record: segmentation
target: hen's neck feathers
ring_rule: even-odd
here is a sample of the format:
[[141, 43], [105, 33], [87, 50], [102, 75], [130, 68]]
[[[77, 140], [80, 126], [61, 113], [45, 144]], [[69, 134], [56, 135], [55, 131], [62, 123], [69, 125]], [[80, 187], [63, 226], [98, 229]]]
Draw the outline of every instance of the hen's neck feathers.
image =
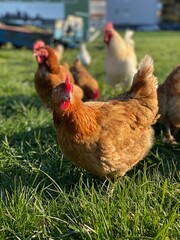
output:
[[47, 67], [48, 67], [50, 72], [54, 74], [58, 74], [60, 69], [59, 68], [59, 63], [57, 58], [54, 52], [54, 50], [49, 47], [46, 47], [47, 50], [49, 54], [48, 59], [46, 61]]
[[88, 106], [85, 104], [78, 98], [74, 96], [73, 101], [69, 108], [69, 109], [62, 113], [57, 109], [55, 111], [55, 122], [57, 118], [57, 122], [55, 123], [56, 127], [60, 127], [61, 129], [62, 125], [63, 125], [70, 134], [81, 135], [81, 137], [84, 136], [93, 136], [94, 132], [97, 131], [98, 126], [97, 121], [97, 119], [99, 115], [99, 111], [92, 108], [93, 107]]
[[126, 50], [126, 44], [123, 38], [115, 31], [113, 31], [113, 35], [110, 41], [110, 43], [107, 47], [107, 50], [112, 54], [116, 56], [123, 56]]

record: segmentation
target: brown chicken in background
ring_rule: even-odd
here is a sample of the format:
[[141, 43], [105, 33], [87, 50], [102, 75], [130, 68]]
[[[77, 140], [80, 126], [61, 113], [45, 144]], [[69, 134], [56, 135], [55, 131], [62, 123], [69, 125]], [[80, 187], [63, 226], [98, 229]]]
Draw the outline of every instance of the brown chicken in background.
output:
[[99, 88], [98, 83], [84, 67], [83, 67], [79, 58], [77, 58], [74, 63], [74, 64], [70, 69], [71, 72], [74, 78], [76, 84], [82, 88], [84, 93], [84, 98], [82, 99], [86, 101], [89, 100], [97, 100], [99, 97]]
[[98, 176], [104, 177], [106, 176], [113, 179], [119, 176], [122, 176], [137, 163], [146, 156], [153, 144], [154, 132], [151, 126], [156, 122], [158, 110], [157, 91], [157, 81], [153, 74], [153, 61], [151, 57], [145, 56], [141, 63], [138, 71], [134, 78], [132, 86], [129, 91], [125, 93], [126, 99], [121, 100], [121, 96], [117, 96], [114, 100], [103, 102], [82, 102], [75, 94], [73, 86], [70, 82], [68, 76], [65, 82], [56, 87], [53, 91], [52, 97], [53, 101], [53, 112], [54, 124], [56, 129], [57, 139], [63, 155], [67, 159]]
[[114, 29], [113, 25], [109, 22], [105, 27], [104, 29], [104, 33], [105, 55], [105, 62], [106, 82], [114, 87], [116, 84], [123, 83], [126, 87], [130, 87], [132, 83], [133, 77], [137, 70], [136, 65], [137, 67], [137, 61], [135, 52], [134, 47], [134, 42], [132, 39], [133, 31], [128, 30], [125, 34], [125, 38], [122, 38], [118, 32]]
[[[56, 56], [53, 49], [51, 47], [47, 46], [41, 47], [38, 49], [37, 42], [36, 42], [33, 49], [38, 64], [38, 68], [36, 72], [34, 80], [35, 82], [35, 87], [37, 92], [45, 106], [51, 109], [52, 107], [52, 90], [58, 85], [63, 82], [67, 74], [70, 76], [70, 80], [72, 84], [74, 83], [74, 79], [69, 70], [66, 66], [60, 65]], [[83, 96], [83, 92], [81, 88], [77, 86], [75, 86], [74, 85], [75, 91], [78, 95], [78, 97], [82, 98]]]
[[[163, 84], [159, 86], [158, 91], [159, 111], [160, 115], [161, 115], [158, 121], [166, 126], [167, 137], [169, 142], [176, 145], [176, 141], [174, 137], [175, 137], [178, 132], [180, 128], [180, 65], [178, 65], [168, 76]], [[174, 130], [173, 135], [171, 131], [171, 130]]]

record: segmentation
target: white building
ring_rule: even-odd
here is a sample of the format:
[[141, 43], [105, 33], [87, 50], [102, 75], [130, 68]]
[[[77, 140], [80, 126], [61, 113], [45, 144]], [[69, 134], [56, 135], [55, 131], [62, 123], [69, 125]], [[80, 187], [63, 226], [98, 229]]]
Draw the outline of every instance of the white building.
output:
[[105, 23], [106, 17], [106, 0], [90, 0], [89, 3], [90, 22], [91, 25], [98, 25], [104, 23]]
[[107, 21], [111, 21], [116, 25], [128, 25], [132, 26], [147, 25], [154, 25], [158, 24], [159, 20], [159, 1], [157, 0], [107, 0]]

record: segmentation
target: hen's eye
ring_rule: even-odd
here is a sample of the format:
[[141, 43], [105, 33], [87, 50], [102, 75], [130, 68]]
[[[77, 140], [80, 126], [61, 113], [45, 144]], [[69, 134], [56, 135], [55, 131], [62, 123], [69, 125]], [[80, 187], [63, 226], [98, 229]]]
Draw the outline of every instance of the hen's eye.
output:
[[53, 88], [53, 93], [56, 93], [57, 91], [56, 87], [54, 90]]

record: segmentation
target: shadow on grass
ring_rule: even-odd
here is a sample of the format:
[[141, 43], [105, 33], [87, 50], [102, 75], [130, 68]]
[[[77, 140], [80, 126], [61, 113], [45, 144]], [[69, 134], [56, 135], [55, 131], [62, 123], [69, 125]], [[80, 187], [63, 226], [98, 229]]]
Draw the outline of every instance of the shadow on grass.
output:
[[7, 118], [11, 116], [12, 114], [17, 113], [17, 109], [14, 107], [18, 104], [22, 104], [27, 108], [31, 108], [33, 106], [39, 109], [42, 107], [42, 104], [38, 96], [34, 96], [20, 95], [13, 95], [15, 96], [0, 97], [0, 110], [3, 117]]
[[38, 127], [26, 132], [16, 133], [10, 136], [0, 135], [0, 140], [1, 148], [0, 150], [1, 154], [0, 158], [1, 162], [0, 179], [0, 187], [9, 191], [14, 190], [15, 184], [18, 185], [21, 181], [25, 186], [32, 187], [38, 186], [39, 190], [45, 186], [51, 186], [52, 192], [56, 192], [56, 187], [57, 185], [61, 188], [67, 191], [77, 184], [83, 173], [84, 182], [86, 182], [88, 178], [94, 180], [96, 177], [79, 168], [67, 160], [63, 159], [61, 152], [57, 144], [55, 132], [53, 124], [49, 125], [51, 126]]

